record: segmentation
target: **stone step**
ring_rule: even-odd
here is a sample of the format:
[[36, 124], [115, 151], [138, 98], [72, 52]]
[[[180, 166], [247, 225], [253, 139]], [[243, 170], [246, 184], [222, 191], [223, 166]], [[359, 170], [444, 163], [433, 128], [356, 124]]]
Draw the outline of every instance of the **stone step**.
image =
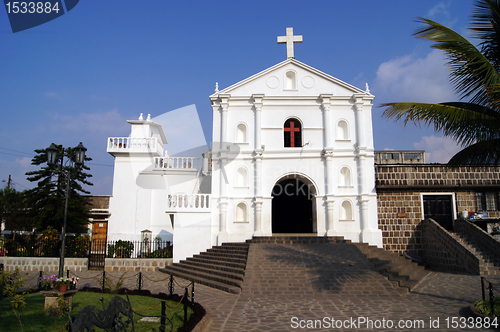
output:
[[479, 267], [479, 271], [480, 275], [495, 275], [500, 274], [500, 258], [495, 255], [491, 253], [484, 247], [479, 243], [470, 238], [465, 234], [455, 233], [451, 233], [452, 237], [457, 241], [465, 246], [480, 260]]
[[386, 277], [389, 282], [397, 291], [401, 296], [408, 293], [430, 272], [425, 270], [425, 267], [418, 264], [406, 257], [390, 251], [363, 243], [356, 243], [356, 245], [361, 252], [365, 255], [376, 271]]
[[213, 247], [209, 249], [207, 249], [207, 252], [229, 252], [239, 254], [245, 254], [248, 252], [248, 248], [244, 247], [239, 247], [233, 246], [235, 247], [229, 246], [216, 246], [218, 247]]
[[248, 243], [262, 243], [285, 244], [307, 244], [330, 243], [350, 243], [350, 240], [346, 240], [342, 237], [338, 237], [310, 236], [293, 236], [279, 235], [281, 236], [261, 237], [254, 237], [250, 240], [245, 241]]
[[227, 266], [223, 264], [213, 264], [209, 262], [197, 261], [189, 260], [185, 260], [180, 262], [179, 263], [207, 269], [212, 269], [241, 275], [244, 276], [245, 272], [245, 271], [244, 267], [233, 267]]
[[246, 263], [228, 262], [224, 260], [214, 260], [210, 259], [207, 257], [194, 256], [194, 257], [187, 258], [186, 261], [195, 262], [205, 264], [215, 265], [220, 266], [224, 266], [230, 268], [232, 268], [245, 269]]
[[[227, 284], [228, 286], [241, 287], [243, 281], [214, 274], [210, 271], [211, 272], [204, 272], [191, 269], [187, 269], [182, 266], [178, 264], [173, 265], [167, 266], [163, 269], [167, 273], [175, 276], [176, 273], [182, 273], [192, 278], [196, 277], [207, 280], [215, 281], [215, 282]], [[187, 278], [189, 280], [193, 280], [188, 278]]]
[[198, 266], [181, 262], [175, 265], [177, 268], [181, 268], [187, 271], [192, 271], [193, 274], [201, 273], [205, 274], [209, 274], [222, 277], [227, 278], [243, 281], [244, 277], [244, 274], [240, 273], [242, 271], [232, 272], [223, 270], [216, 268]]
[[246, 258], [241, 257], [233, 258], [232, 256], [228, 255], [227, 256], [223, 255], [214, 254], [206, 253], [200, 253], [197, 257], [209, 260], [221, 261], [233, 263], [246, 264]]
[[229, 247], [246, 248], [248, 251], [249, 245], [250, 244], [243, 242], [225, 242], [227, 243], [222, 243], [222, 245], [221, 246], [217, 246], [217, 248], [224, 247]]
[[238, 250], [228, 249], [216, 248], [212, 248], [214, 249], [209, 249], [204, 253], [214, 254], [224, 256], [240, 257], [240, 256], [244, 258], [245, 256], [246, 258], [248, 250]]
[[162, 272], [224, 291], [237, 294], [241, 293], [241, 289], [245, 273], [246, 263], [248, 254], [249, 244], [245, 243], [226, 243], [220, 246], [214, 246], [206, 251], [175, 264], [166, 267], [159, 270]]
[[166, 270], [166, 268], [161, 268], [160, 271], [171, 275], [201, 284], [212, 288], [217, 289], [224, 291], [228, 293], [237, 294], [241, 294], [241, 287], [231, 286], [225, 283], [213, 280], [209, 280], [201, 277], [195, 276], [190, 275], [190, 274], [177, 271]]

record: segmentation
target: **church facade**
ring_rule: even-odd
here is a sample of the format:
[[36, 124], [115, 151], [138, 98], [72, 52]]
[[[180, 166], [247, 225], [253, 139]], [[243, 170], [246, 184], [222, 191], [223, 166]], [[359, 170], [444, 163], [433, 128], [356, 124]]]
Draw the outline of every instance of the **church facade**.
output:
[[213, 111], [213, 147], [201, 156], [185, 157], [172, 157], [163, 147], [168, 141], [161, 127], [149, 118], [131, 121], [131, 136], [126, 138], [108, 138], [108, 152], [115, 157], [115, 170], [108, 228], [108, 240], [141, 240], [141, 231], [149, 230], [152, 234], [174, 242], [174, 262], [178, 261], [225, 242], [240, 242], [256, 236], [269, 236], [279, 233], [307, 233], [318, 236], [342, 236], [353, 241], [382, 246], [382, 233], [378, 226], [374, 166], [374, 154], [371, 113], [373, 96], [367, 86], [364, 91], [294, 59], [289, 50], [287, 60], [222, 90], [217, 90], [209, 97]]

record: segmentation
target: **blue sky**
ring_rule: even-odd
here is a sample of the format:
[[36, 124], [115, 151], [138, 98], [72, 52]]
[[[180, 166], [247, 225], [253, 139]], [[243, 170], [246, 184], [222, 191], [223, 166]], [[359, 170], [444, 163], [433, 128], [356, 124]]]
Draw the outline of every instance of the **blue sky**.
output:
[[296, 59], [364, 90], [366, 82], [375, 96], [373, 114], [375, 149], [426, 149], [428, 162], [444, 162], [459, 149], [432, 129], [392, 122], [381, 118], [380, 103], [396, 101], [444, 102], [457, 99], [448, 81], [448, 72], [442, 54], [430, 48], [431, 43], [415, 39], [412, 34], [419, 24], [413, 21], [418, 17], [430, 18], [466, 35], [473, 4], [472, 0], [420, 1], [386, 0], [382, 1], [355, 0], [345, 1], [166, 1], [82, 0], [73, 10], [55, 20], [22, 32], [12, 33], [5, 9], [0, 9], [0, 180], [7, 180], [10, 173], [18, 190], [32, 187], [23, 173], [34, 169], [30, 164], [34, 149], [48, 147], [52, 142], [74, 147], [82, 140], [93, 160], [90, 165], [94, 184], [89, 190], [94, 194], [112, 194], [113, 157], [106, 153], [107, 136], [129, 136], [128, 119], [137, 119], [140, 113], [156, 116], [192, 104], [196, 105], [206, 139], [211, 140], [212, 111], [208, 96], [213, 93], [216, 81], [222, 89], [286, 59], [286, 47], [276, 43], [276, 37], [285, 34], [286, 27], [293, 27], [295, 34], [303, 35], [304, 42], [295, 46]]

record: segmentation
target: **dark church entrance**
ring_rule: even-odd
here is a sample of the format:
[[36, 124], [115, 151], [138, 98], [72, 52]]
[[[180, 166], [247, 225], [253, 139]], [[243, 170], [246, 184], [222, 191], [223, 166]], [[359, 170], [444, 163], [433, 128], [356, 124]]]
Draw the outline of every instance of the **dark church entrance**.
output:
[[312, 195], [309, 186], [297, 179], [286, 179], [277, 183], [274, 187], [272, 193], [273, 198], [272, 203], [272, 233], [313, 233], [313, 216]]

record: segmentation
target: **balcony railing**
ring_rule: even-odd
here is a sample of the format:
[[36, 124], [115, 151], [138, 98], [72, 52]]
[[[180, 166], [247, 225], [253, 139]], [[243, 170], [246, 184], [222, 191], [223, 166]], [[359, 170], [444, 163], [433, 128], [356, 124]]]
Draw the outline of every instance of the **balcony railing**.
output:
[[155, 169], [176, 169], [193, 170], [197, 170], [201, 168], [201, 158], [191, 157], [156, 157], [155, 160], [155, 166], [154, 164]]
[[203, 211], [210, 211], [210, 204], [211, 194], [190, 194], [192, 195], [184, 194], [176, 194], [174, 195], [168, 195], [168, 201], [167, 206], [168, 210], [176, 210], [180, 212], [182, 211], [193, 210], [202, 212]]
[[109, 137], [108, 140], [107, 152], [155, 152], [161, 155], [163, 154], [163, 148], [156, 137], [144, 138], [118, 137]]

